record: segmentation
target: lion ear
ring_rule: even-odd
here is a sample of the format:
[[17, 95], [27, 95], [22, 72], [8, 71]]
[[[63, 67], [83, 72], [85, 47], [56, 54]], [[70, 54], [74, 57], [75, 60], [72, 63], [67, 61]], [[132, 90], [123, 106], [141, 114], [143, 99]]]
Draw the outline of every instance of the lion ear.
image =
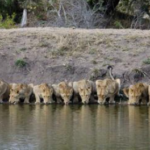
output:
[[15, 85], [16, 87], [16, 83], [12, 83], [10, 85], [9, 83], [9, 87], [12, 89]]
[[67, 84], [71, 87], [73, 87], [73, 82], [70, 82]]
[[139, 83], [138, 85], [139, 87], [143, 87], [143, 83]]
[[115, 80], [119, 86], [120, 88], [121, 84], [121, 80], [119, 79], [115, 79]]
[[96, 80], [95, 83], [96, 85], [101, 84], [103, 80]]
[[20, 88], [23, 88], [24, 84], [20, 84]]
[[123, 91], [126, 97], [129, 97], [129, 88], [124, 88]]
[[64, 85], [61, 83], [59, 83], [58, 87], [60, 88], [64, 88]]

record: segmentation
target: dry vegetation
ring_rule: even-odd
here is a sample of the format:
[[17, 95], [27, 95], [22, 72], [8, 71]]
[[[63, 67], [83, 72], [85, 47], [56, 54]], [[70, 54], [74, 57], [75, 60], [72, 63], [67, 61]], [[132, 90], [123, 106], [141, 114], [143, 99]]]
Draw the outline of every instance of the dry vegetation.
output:
[[[130, 30], [99, 30], [97, 29], [93, 30], [77, 29], [55, 28], [29, 28], [27, 29], [21, 29], [1, 30], [0, 39], [0, 62], [2, 65], [0, 71], [1, 77], [11, 82], [17, 80], [18, 82], [22, 80], [25, 82], [41, 82], [43, 81], [56, 82], [60, 81], [64, 79], [73, 80], [84, 78], [90, 78], [93, 73], [97, 74], [99, 69], [106, 68], [107, 65], [111, 65], [115, 66], [114, 71], [117, 71], [117, 74], [121, 74], [125, 71], [130, 70], [137, 68], [142, 67], [149, 64], [150, 52], [149, 48], [150, 38], [150, 31]], [[25, 67], [18, 68], [15, 62], [19, 62], [21, 66], [24, 62], [28, 65], [23, 65]]]

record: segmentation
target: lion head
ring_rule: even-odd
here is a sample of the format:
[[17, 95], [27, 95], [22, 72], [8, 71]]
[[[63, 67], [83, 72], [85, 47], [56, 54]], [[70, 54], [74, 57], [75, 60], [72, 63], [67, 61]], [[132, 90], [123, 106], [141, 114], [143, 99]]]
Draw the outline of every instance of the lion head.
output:
[[44, 84], [40, 84], [39, 87], [41, 95], [41, 96], [44, 100], [44, 103], [52, 103], [53, 101], [52, 96], [54, 92], [53, 88], [46, 83], [42, 83]]
[[4, 81], [0, 80], [0, 102], [3, 102], [6, 97], [7, 101], [9, 98], [10, 89], [9, 84]]
[[5, 90], [6, 92], [7, 87], [5, 83], [6, 82], [4, 82], [0, 80], [0, 95], [4, 94]]
[[61, 97], [64, 101], [65, 104], [69, 104], [72, 96], [73, 94], [73, 88], [70, 86], [69, 86], [67, 82], [61, 82], [58, 84], [59, 92], [59, 93]]
[[146, 94], [148, 89], [146, 85], [142, 83], [138, 83], [134, 85], [130, 85], [130, 87], [128, 88], [124, 88], [123, 91], [125, 95], [129, 98], [129, 104], [140, 104], [140, 102], [146, 98]]
[[24, 90], [24, 85], [22, 84], [11, 84], [10, 87], [10, 100], [9, 98], [10, 103], [19, 102], [20, 96], [23, 94]]
[[99, 104], [103, 103], [101, 104], [105, 103], [107, 98], [110, 98], [109, 102], [111, 103], [112, 102], [113, 104], [114, 100], [114, 97], [117, 92], [118, 92], [119, 88], [118, 80], [119, 80], [118, 78], [116, 82], [116, 80], [108, 79], [104, 79], [106, 80], [97, 80], [96, 83], [96, 87], [98, 98], [98, 102]]
[[98, 98], [98, 103], [106, 102], [104, 101], [106, 100], [108, 93], [107, 82], [104, 80], [97, 80], [96, 82], [96, 86]]
[[32, 89], [31, 91], [31, 87], [30, 87], [26, 84], [11, 84], [10, 87], [10, 95], [9, 102], [11, 103], [15, 103], [19, 102], [22, 97], [28, 104], [29, 101], [29, 97], [31, 93]]
[[88, 80], [80, 80], [82, 81], [78, 81], [78, 91], [81, 98], [83, 104], [88, 104], [92, 93], [92, 85], [90, 81]]

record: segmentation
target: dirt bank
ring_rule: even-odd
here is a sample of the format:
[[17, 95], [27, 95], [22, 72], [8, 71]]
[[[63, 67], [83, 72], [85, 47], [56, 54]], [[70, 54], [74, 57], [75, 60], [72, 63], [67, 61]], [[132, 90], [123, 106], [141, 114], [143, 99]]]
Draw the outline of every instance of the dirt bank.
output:
[[40, 82], [57, 83], [65, 79], [72, 81], [77, 80], [84, 78], [90, 79], [105, 78], [106, 76], [106, 69], [107, 65], [114, 65], [114, 76], [122, 78], [123, 84], [129, 84], [141, 80], [149, 81], [147, 78], [142, 76], [142, 74], [138, 73], [136, 69], [141, 67], [146, 73], [150, 73], [150, 31], [146, 30], [115, 30], [111, 29], [103, 30], [96, 29], [92, 30], [78, 29], [54, 28], [26, 28], [22, 29], [0, 30], [0, 78], [1, 78], [9, 82], [42, 83]]

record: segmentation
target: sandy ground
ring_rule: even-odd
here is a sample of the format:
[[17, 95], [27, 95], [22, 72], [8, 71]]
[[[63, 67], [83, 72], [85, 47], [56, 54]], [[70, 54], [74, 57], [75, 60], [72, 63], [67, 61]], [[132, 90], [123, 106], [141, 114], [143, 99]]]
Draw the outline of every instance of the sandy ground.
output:
[[36, 83], [46, 82], [51, 83], [57, 83], [63, 80], [73, 81], [85, 78], [94, 80], [100, 78], [104, 78], [107, 76], [106, 69], [109, 64], [114, 66], [113, 74], [117, 77], [123, 78], [123, 84], [128, 84], [136, 81], [143, 80], [148, 81], [148, 78], [143, 78], [141, 74], [138, 73], [134, 70], [141, 68], [145, 70], [149, 75], [150, 71], [150, 31], [146, 30], [131, 30], [97, 29], [89, 30], [85, 29], [59, 28], [25, 28], [21, 29], [0, 30], [0, 78], [1, 78], [9, 82]]

